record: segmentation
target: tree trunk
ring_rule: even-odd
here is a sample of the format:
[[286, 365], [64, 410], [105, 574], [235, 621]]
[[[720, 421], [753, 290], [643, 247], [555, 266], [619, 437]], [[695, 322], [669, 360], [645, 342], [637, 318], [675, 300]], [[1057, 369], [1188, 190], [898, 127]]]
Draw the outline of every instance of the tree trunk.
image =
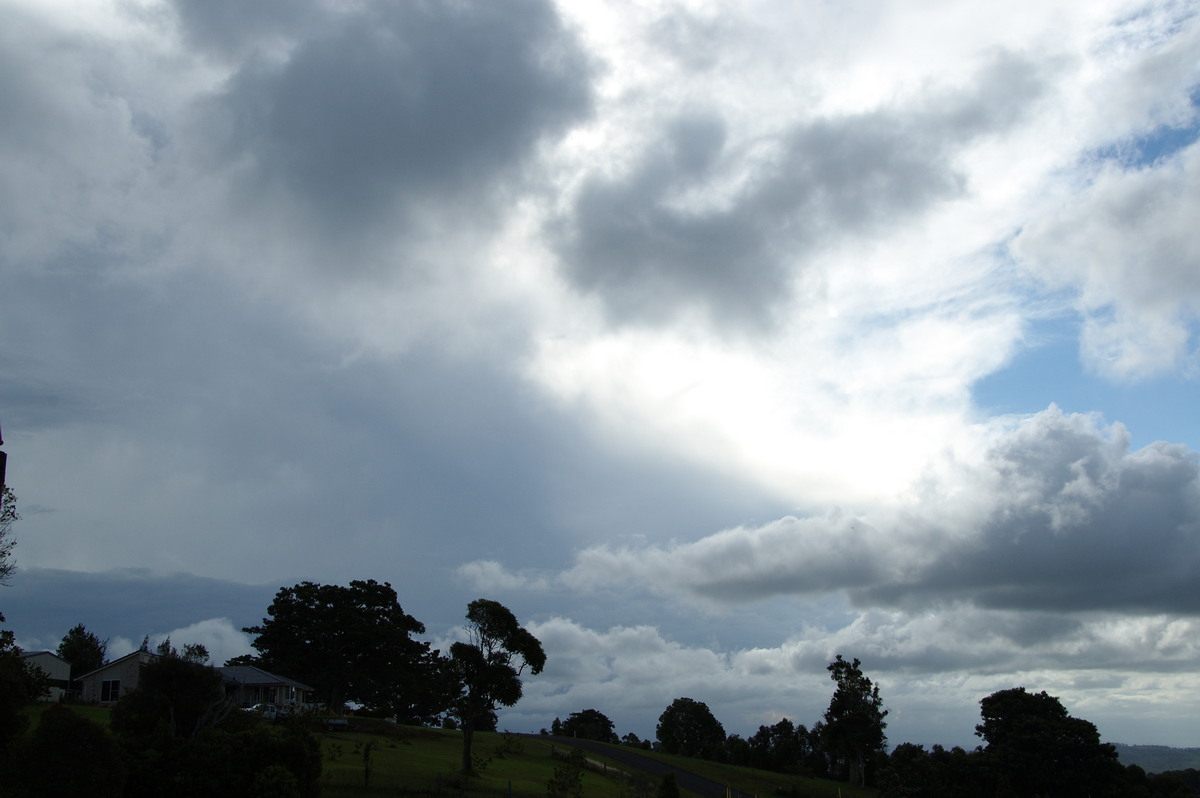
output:
[[474, 729], [474, 718], [468, 718], [463, 721], [462, 729], [463, 739], [462, 766], [462, 772], [464, 775], [469, 774], [473, 771], [472, 754], [472, 749]]

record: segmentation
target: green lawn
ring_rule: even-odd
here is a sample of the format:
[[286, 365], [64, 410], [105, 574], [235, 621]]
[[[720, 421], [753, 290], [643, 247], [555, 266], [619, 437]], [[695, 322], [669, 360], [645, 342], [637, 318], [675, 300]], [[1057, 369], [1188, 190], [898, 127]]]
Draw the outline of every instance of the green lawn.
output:
[[[378, 724], [368, 731], [336, 732], [320, 735], [325, 758], [322, 795], [333, 798], [395, 794], [465, 796], [504, 796], [545, 798], [547, 784], [562, 761], [553, 758], [551, 741], [525, 737], [507, 739], [501, 734], [477, 733], [474, 749], [477, 760], [486, 760], [476, 776], [464, 779], [458, 775], [462, 743], [460, 733], [433, 729]], [[877, 791], [855, 788], [836, 782], [785, 775], [647, 752], [646, 754], [761, 798], [783, 795], [798, 798], [873, 798]], [[589, 771], [584, 774], [584, 794], [590, 798], [623, 798], [637, 794], [625, 779]], [[364, 787], [363, 749], [372, 741], [370, 787]], [[605, 758], [589, 752], [587, 758], [603, 762]], [[649, 795], [655, 795], [658, 780], [654, 780]]]
[[[548, 782], [561, 762], [552, 758], [550, 742], [529, 738], [506, 738], [500, 734], [477, 733], [474, 748], [478, 771], [476, 775], [465, 779], [459, 774], [462, 745], [461, 735], [456, 732], [414, 727], [381, 726], [369, 732], [331, 732], [320, 735], [325, 756], [322, 795], [332, 798], [350, 796], [442, 794], [448, 796], [546, 796]], [[583, 778], [585, 795], [606, 798], [628, 795], [622, 780], [587, 771]], [[364, 750], [370, 742], [370, 787], [364, 786]]]
[[[82, 704], [67, 704], [68, 708], [77, 714], [108, 728], [111, 714], [111, 708]], [[51, 706], [57, 706], [56, 702], [36, 702], [27, 706], [25, 711], [30, 720], [30, 728], [36, 727], [40, 720], [41, 714]]]

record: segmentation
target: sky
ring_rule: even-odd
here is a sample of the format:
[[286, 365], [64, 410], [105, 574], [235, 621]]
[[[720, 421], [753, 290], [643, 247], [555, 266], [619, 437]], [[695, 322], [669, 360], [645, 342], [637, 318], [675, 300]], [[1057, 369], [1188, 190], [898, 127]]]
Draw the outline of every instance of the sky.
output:
[[974, 746], [980, 698], [1003, 688], [1045, 689], [1115, 742], [1200, 747], [1200, 94], [1200, 1], [710, 2], [698, 0], [375, 2], [363, 0], [0, 0], [0, 424], [22, 519], [14, 527], [18, 572], [0, 592], [0, 611], [24, 648], [52, 648], [76, 622], [108, 640], [111, 656], [134, 649], [144, 636], [205, 644], [218, 660], [251, 650], [241, 628], [258, 623], [282, 585], [387, 580], [438, 647], [456, 638], [469, 600], [501, 600], [543, 642], [549, 662], [500, 725], [529, 732], [588, 707], [609, 715], [619, 732], [652, 738], [657, 717], [678, 696], [706, 702], [728, 732], [745, 736], [784, 717], [812, 726], [833, 694], [825, 666], [838, 654], [859, 659], [889, 708], [888, 741]]

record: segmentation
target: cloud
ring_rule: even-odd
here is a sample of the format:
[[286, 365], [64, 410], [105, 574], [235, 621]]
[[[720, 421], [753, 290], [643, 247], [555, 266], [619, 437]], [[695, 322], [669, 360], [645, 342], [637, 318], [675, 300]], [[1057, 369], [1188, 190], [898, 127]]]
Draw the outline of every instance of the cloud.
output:
[[[919, 503], [877, 520], [841, 512], [806, 518], [787, 517], [762, 526], [733, 528], [692, 541], [660, 546], [591, 546], [577, 554], [574, 566], [553, 578], [556, 583], [582, 589], [620, 585], [647, 591], [686, 595], [719, 604], [754, 601], [780, 595], [815, 596], [844, 591], [859, 606], [918, 608], [965, 602], [982, 608], [1055, 612], [1195, 613], [1200, 610], [1200, 466], [1193, 450], [1160, 442], [1131, 453], [1126, 432], [1118, 425], [1102, 429], [1094, 417], [1064, 414], [1053, 406], [1000, 434], [975, 467], [959, 464], [965, 475], [954, 483], [922, 485]], [[506, 572], [494, 562], [464, 566], [459, 573], [492, 586], [546, 588], [547, 576]]]
[[1200, 144], [1194, 143], [1168, 158], [1137, 168], [1124, 168], [1110, 161], [1100, 165], [1089, 184], [1066, 207], [1026, 228], [1016, 242], [1018, 251], [1039, 275], [1055, 284], [1079, 287], [1079, 305], [1085, 319], [1081, 348], [1086, 362], [1100, 374], [1121, 379], [1137, 379], [1179, 370], [1195, 372], [1197, 361], [1196, 334], [1200, 303], [1200, 249], [1192, 223], [1200, 212]]
[[[80, 622], [102, 639], [110, 639], [110, 656], [119, 656], [134, 649], [147, 634], [156, 641], [169, 633], [178, 647], [185, 642], [211, 643], [222, 652], [236, 647], [239, 626], [255, 624], [262, 617], [278, 586], [252, 585], [182, 573], [157, 574], [145, 569], [131, 568], [94, 572], [29, 567], [5, 590], [3, 612], [10, 627], [15, 631], [25, 647], [54, 649], [69, 629]], [[198, 636], [196, 640], [180, 638], [177, 632]]]
[[600, 295], [616, 320], [658, 323], [698, 310], [718, 322], [758, 328], [774, 326], [776, 312], [794, 303], [793, 282], [809, 255], [844, 240], [900, 226], [936, 204], [962, 196], [967, 179], [955, 166], [955, 157], [980, 136], [1001, 132], [1015, 123], [1041, 95], [1043, 78], [1036, 65], [1005, 52], [980, 69], [969, 86], [950, 91], [933, 91], [904, 107], [885, 106], [853, 114], [817, 115], [797, 108], [802, 120], [766, 134], [756, 130], [752, 142], [732, 130], [719, 111], [698, 107], [664, 115], [631, 166], [614, 177], [605, 168], [585, 180], [567, 216], [554, 226], [565, 275], [579, 288]]
[[1133, 381], [1170, 373], [1197, 374], [1197, 321], [1200, 308], [1200, 251], [1190, 226], [1200, 210], [1200, 72], [1193, 55], [1200, 42], [1200, 19], [1186, 9], [1167, 4], [1121, 19], [1098, 46], [1115, 57], [1093, 79], [1088, 102], [1080, 103], [1076, 112], [1097, 119], [1087, 130], [1086, 148], [1077, 155], [1079, 162], [1048, 177], [1012, 248], [1026, 268], [1046, 285], [1074, 292], [1074, 305], [1085, 321], [1080, 349], [1088, 368], [1112, 380]]
[[589, 65], [549, 3], [527, 0], [502, 8], [489, 3], [368, 5], [329, 17], [319, 34], [301, 39], [282, 59], [250, 58], [209, 102], [200, 104], [198, 122], [214, 140], [209, 153], [215, 164], [232, 172], [241, 187], [236, 203], [247, 212], [266, 205], [295, 218], [282, 220], [290, 232], [330, 250], [323, 268], [352, 274], [371, 258], [345, 257], [347, 246], [362, 252], [366, 241], [400, 240], [398, 233], [417, 234], [421, 218], [449, 214], [455, 225], [477, 224], [501, 173], [512, 177], [545, 137], [559, 135], [586, 116], [590, 110]]

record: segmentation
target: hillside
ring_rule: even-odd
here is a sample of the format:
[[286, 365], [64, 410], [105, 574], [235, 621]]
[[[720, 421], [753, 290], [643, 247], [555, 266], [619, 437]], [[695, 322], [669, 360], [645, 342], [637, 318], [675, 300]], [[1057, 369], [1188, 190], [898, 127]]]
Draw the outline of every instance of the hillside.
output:
[[1127, 765], [1135, 764], [1141, 767], [1148, 773], [1157, 773], [1173, 770], [1200, 769], [1200, 748], [1173, 748], [1168, 746], [1148, 745], [1130, 745], [1114, 744], [1122, 764]]

